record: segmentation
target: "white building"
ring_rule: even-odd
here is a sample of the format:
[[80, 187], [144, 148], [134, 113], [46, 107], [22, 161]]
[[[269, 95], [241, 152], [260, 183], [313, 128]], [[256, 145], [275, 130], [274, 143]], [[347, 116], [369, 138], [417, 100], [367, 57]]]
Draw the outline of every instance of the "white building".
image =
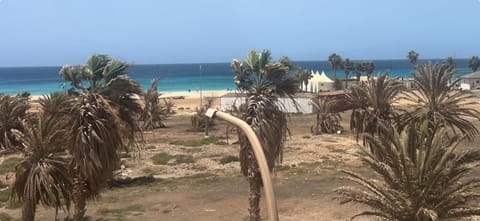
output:
[[465, 75], [461, 76], [460, 79], [459, 84], [460, 82], [460, 88], [465, 89], [463, 90], [468, 90], [480, 88], [480, 71], [478, 71]]
[[[280, 105], [283, 109], [284, 112], [289, 113], [300, 113], [307, 114], [315, 112], [311, 103], [312, 95], [310, 94], [304, 94], [300, 93], [295, 95], [293, 101], [289, 98], [279, 98], [279, 101], [284, 105]], [[241, 104], [245, 103], [245, 97], [240, 94], [234, 93], [229, 93], [220, 97], [220, 111], [226, 111], [231, 110], [233, 106], [239, 107]]]

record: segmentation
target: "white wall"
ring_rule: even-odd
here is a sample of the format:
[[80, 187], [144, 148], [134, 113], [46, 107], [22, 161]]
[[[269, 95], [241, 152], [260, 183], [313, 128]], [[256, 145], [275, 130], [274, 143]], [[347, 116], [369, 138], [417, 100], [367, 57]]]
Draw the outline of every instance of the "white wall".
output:
[[471, 87], [467, 90], [478, 88], [476, 87], [480, 87], [480, 79], [462, 79], [461, 81], [460, 79], [460, 84], [468, 85]]
[[460, 83], [460, 88], [463, 90], [471, 90], [471, 88], [470, 84], [464, 83]]
[[[284, 112], [289, 113], [313, 113], [313, 107], [311, 103], [311, 99], [309, 98], [297, 97], [295, 100], [297, 107], [295, 107], [294, 102], [289, 98], [281, 98], [278, 100], [284, 104], [280, 105], [283, 109]], [[225, 111], [230, 110], [232, 106], [236, 106], [237, 108], [246, 101], [244, 97], [235, 98], [237, 97], [221, 97], [220, 100], [220, 109], [221, 111]]]

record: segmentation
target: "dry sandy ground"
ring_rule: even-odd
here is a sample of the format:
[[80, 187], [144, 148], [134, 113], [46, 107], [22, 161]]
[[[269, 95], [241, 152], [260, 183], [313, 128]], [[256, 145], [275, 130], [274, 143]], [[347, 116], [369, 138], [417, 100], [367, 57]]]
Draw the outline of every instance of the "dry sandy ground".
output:
[[[131, 176], [152, 175], [156, 178], [155, 182], [131, 187], [108, 189], [102, 193], [101, 197], [88, 203], [87, 215], [94, 220], [148, 220], [182, 221], [193, 220], [202, 221], [247, 220], [248, 210], [248, 182], [240, 174], [238, 161], [225, 164], [218, 162], [223, 156], [238, 155], [239, 146], [235, 144], [236, 138], [235, 133], [230, 133], [227, 141], [226, 133], [227, 125], [219, 121], [209, 135], [218, 138], [222, 142], [194, 147], [183, 145], [177, 141], [194, 141], [204, 138], [204, 132], [189, 132], [190, 125], [189, 118], [184, 115], [191, 113], [199, 98], [189, 97], [183, 101], [175, 100], [177, 108], [183, 107], [180, 113], [165, 122], [168, 128], [158, 129], [145, 134], [146, 147], [139, 157], [124, 159], [123, 164], [127, 167], [118, 174]], [[335, 199], [334, 189], [349, 183], [341, 179], [342, 175], [339, 169], [348, 169], [364, 174], [369, 174], [355, 155], [360, 148], [352, 135], [347, 132], [340, 135], [325, 135], [311, 136], [310, 129], [315, 119], [313, 115], [293, 115], [289, 120], [291, 135], [286, 144], [283, 163], [274, 171], [274, 186], [278, 200], [280, 219], [288, 221], [307, 220], [334, 221], [344, 221], [366, 208], [354, 204], [340, 205]], [[165, 165], [154, 165], [150, 157], [162, 151], [171, 155], [189, 155], [193, 160], [187, 163], [181, 163], [171, 160]], [[41, 207], [38, 210], [36, 220], [53, 220], [54, 210]], [[5, 212], [16, 218], [20, 218], [21, 210], [1, 208], [0, 212]], [[349, 113], [342, 114], [344, 128], [348, 128]], [[469, 147], [478, 147], [479, 140], [463, 144]], [[63, 219], [67, 214], [61, 211], [58, 217]], [[375, 220], [361, 217], [355, 220]], [[266, 220], [266, 211], [262, 210], [263, 216]]]

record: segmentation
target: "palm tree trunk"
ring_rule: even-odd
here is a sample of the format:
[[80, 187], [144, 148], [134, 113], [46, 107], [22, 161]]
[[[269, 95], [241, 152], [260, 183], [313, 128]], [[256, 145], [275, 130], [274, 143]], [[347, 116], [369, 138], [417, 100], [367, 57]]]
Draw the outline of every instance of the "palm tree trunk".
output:
[[336, 66], [335, 68], [334, 66], [333, 71], [334, 76], [333, 77], [335, 81], [336, 78]]
[[78, 170], [75, 170], [75, 176], [73, 182], [73, 199], [75, 204], [74, 208], [74, 212], [73, 221], [83, 221], [86, 211], [85, 206], [86, 208], [85, 184], [86, 185], [85, 181], [80, 174]]
[[25, 197], [23, 202], [22, 205], [22, 221], [34, 221], [35, 217], [35, 213], [36, 207], [35, 203], [26, 197]]
[[250, 184], [249, 201], [249, 221], [260, 221], [260, 208], [259, 204], [261, 195], [261, 177], [256, 159], [252, 150], [249, 150], [248, 176], [249, 186]]
[[348, 74], [345, 74], [345, 89], [348, 89]]

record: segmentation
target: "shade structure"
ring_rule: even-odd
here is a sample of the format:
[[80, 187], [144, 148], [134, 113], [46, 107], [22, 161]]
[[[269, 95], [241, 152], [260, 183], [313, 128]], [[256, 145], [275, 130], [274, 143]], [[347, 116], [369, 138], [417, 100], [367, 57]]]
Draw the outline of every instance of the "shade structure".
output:
[[314, 72], [312, 69], [312, 78], [308, 81], [308, 85], [307, 86], [306, 91], [314, 93], [317, 93], [321, 91], [333, 91], [334, 89], [334, 81], [332, 80], [326, 75], [324, 71], [320, 74], [318, 70]]

